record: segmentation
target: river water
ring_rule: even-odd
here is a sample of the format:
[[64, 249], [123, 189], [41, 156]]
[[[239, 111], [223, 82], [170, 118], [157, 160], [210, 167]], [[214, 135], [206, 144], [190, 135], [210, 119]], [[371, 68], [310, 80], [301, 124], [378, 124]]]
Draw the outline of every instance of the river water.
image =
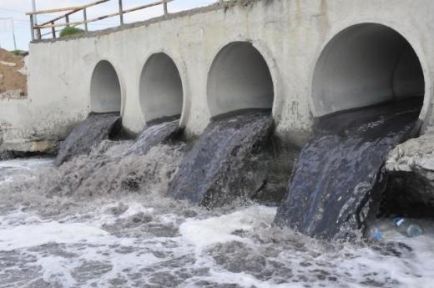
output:
[[238, 203], [210, 211], [166, 196], [167, 187], [185, 153], [183, 145], [156, 145], [147, 154], [122, 157], [130, 146], [129, 142], [105, 142], [92, 152], [90, 156], [80, 156], [58, 168], [53, 163], [53, 159], [35, 158], [0, 162], [0, 287], [244, 287], [432, 287], [434, 276], [434, 238], [433, 223], [420, 223], [425, 229], [424, 235], [412, 239], [399, 235], [386, 218], [380, 225], [384, 233], [384, 240], [369, 244], [361, 240], [351, 243], [330, 242], [312, 239], [289, 230], [276, 227], [272, 223], [277, 209], [248, 202]]

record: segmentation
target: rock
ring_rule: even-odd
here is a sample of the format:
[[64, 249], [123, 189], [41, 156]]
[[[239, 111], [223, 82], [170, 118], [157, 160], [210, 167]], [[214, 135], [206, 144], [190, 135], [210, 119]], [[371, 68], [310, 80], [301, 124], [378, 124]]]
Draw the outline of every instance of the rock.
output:
[[[390, 213], [399, 208], [400, 212], [415, 216], [430, 216], [434, 215], [434, 177], [434, 133], [428, 133], [418, 138], [412, 139], [398, 146], [389, 153], [386, 163], [386, 169], [389, 175], [389, 186], [386, 192], [386, 202], [394, 203], [387, 205]], [[394, 205], [396, 209], [391, 208]]]

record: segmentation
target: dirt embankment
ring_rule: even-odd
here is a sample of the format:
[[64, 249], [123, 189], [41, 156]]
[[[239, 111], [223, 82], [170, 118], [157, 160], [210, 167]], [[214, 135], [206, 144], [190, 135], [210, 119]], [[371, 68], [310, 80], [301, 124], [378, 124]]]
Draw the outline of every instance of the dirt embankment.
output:
[[25, 62], [23, 56], [18, 56], [4, 49], [0, 49], [0, 99], [16, 99], [25, 98], [27, 94], [27, 80]]

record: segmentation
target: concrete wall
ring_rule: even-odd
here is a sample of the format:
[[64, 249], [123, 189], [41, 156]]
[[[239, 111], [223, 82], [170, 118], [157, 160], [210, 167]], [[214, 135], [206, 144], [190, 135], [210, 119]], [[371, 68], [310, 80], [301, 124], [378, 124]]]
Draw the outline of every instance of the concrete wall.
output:
[[[378, 70], [364, 66], [363, 56], [351, 51], [351, 40], [363, 30], [351, 29], [355, 24], [378, 23], [366, 37], [358, 37], [359, 52], [366, 51], [360, 48], [378, 47], [369, 41], [386, 41], [380, 46], [385, 56], [389, 52], [395, 56], [384, 60], [405, 63], [412, 57], [397, 56], [403, 42], [395, 39], [405, 39], [413, 49], [419, 60], [424, 77], [425, 102], [420, 117], [427, 126], [434, 125], [431, 100], [433, 92], [431, 76], [434, 72], [434, 40], [431, 36], [434, 29], [434, 1], [428, 0], [262, 0], [225, 9], [213, 7], [175, 15], [167, 19], [156, 20], [118, 30], [92, 34], [81, 38], [32, 44], [30, 51], [29, 103], [17, 105], [14, 109], [24, 114], [19, 119], [9, 114], [0, 114], [0, 120], [8, 120], [15, 127], [31, 131], [40, 138], [65, 133], [73, 122], [83, 118], [91, 110], [90, 95], [92, 74], [96, 65], [102, 60], [109, 61], [118, 75], [121, 94], [121, 111], [124, 127], [136, 133], [143, 128], [145, 120], [154, 117], [144, 115], [147, 100], [151, 108], [155, 104], [140, 92], [142, 71], [149, 58], [156, 53], [166, 53], [177, 67], [182, 84], [183, 105], [181, 123], [190, 135], [201, 134], [212, 115], [230, 109], [233, 104], [210, 97], [240, 97], [234, 107], [243, 107], [253, 104], [268, 105], [271, 98], [269, 87], [265, 84], [243, 88], [234, 86], [234, 95], [228, 95], [230, 86], [221, 87], [225, 93], [218, 95], [218, 83], [236, 68], [228, 63], [219, 67], [219, 81], [209, 80], [216, 58], [228, 44], [236, 42], [248, 42], [262, 55], [271, 75], [273, 86], [273, 113], [277, 126], [277, 133], [296, 144], [301, 144], [309, 135], [313, 117], [346, 108], [370, 104], [390, 96], [392, 90], [402, 94], [414, 94], [420, 87], [420, 78], [411, 79], [406, 74], [415, 64], [399, 64], [394, 68], [389, 68], [389, 63], [379, 63]], [[316, 65], [321, 56], [332, 45], [340, 50], [327, 52], [333, 57], [346, 56], [346, 66], [363, 65], [351, 78], [339, 77], [352, 69], [333, 66], [343, 62], [333, 61], [320, 66]], [[388, 86], [374, 82], [392, 76], [397, 79]], [[264, 68], [250, 71], [254, 80], [257, 75], [266, 75]], [[346, 95], [359, 91], [360, 97], [349, 99]], [[369, 61], [382, 58], [370, 51]], [[348, 43], [336, 41], [342, 34]], [[247, 86], [258, 81], [242, 81]], [[397, 33], [384, 33], [383, 29]], [[259, 94], [249, 97], [255, 90]], [[378, 36], [387, 36], [383, 40]]]

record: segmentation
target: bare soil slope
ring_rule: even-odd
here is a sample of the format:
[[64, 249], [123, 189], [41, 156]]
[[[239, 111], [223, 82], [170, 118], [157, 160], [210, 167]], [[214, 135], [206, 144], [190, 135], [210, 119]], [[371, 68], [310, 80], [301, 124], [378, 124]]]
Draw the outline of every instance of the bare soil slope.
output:
[[13, 98], [24, 98], [27, 94], [27, 77], [25, 74], [25, 67], [24, 57], [15, 55], [7, 50], [0, 49], [0, 99]]

